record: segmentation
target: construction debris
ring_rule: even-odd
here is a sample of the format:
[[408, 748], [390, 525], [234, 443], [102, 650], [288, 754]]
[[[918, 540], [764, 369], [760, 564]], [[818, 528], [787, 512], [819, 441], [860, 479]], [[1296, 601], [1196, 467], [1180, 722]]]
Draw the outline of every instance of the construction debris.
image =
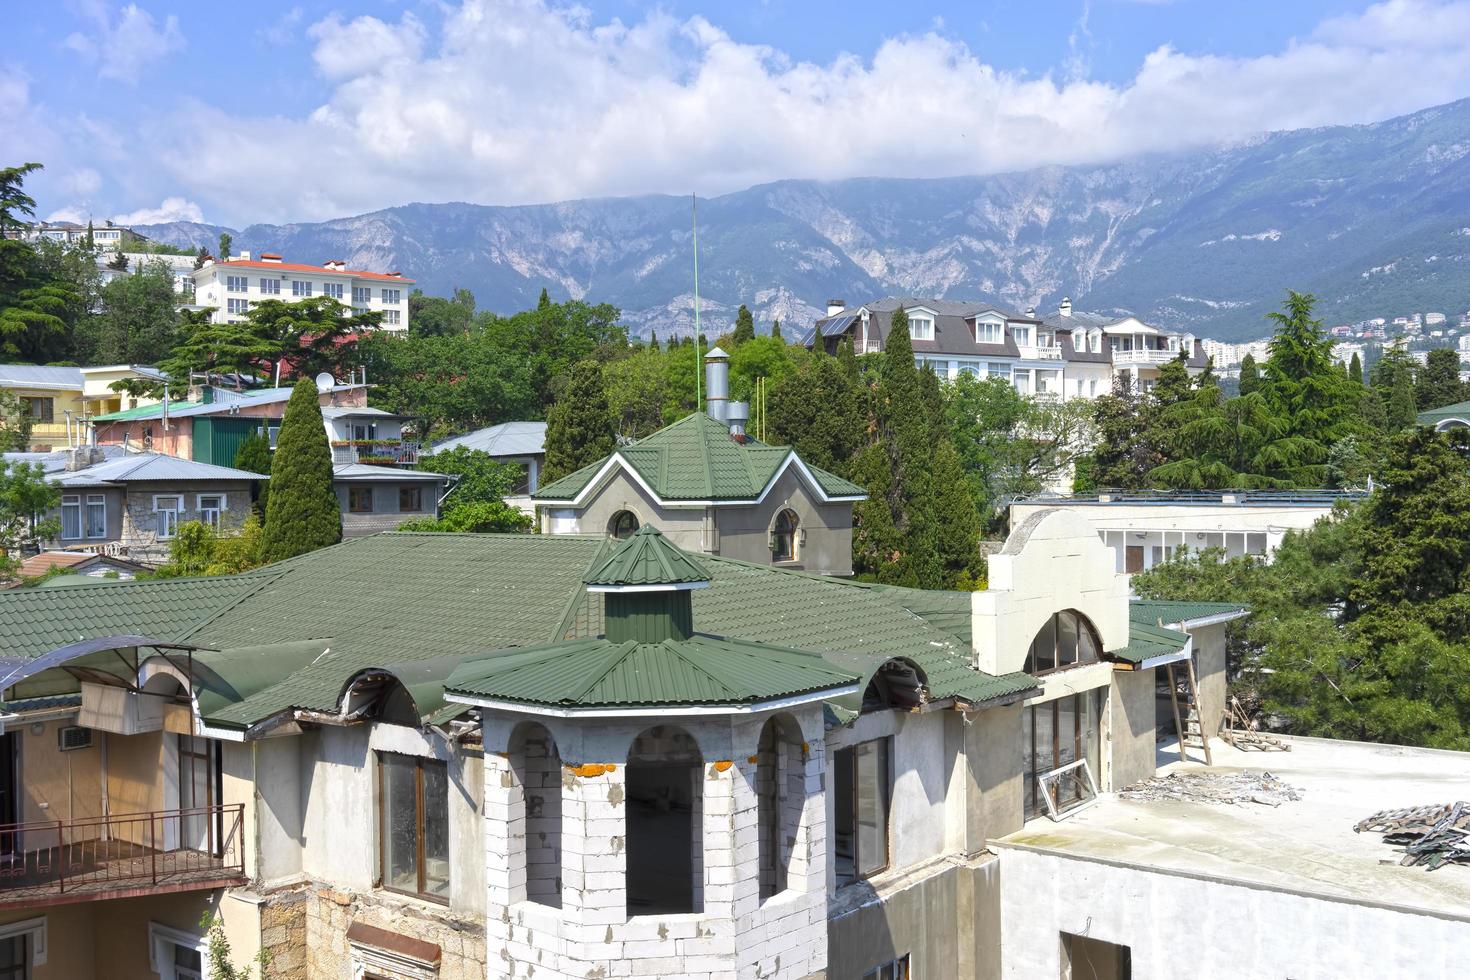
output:
[[1122, 799], [1148, 801], [1175, 800], [1233, 805], [1240, 803], [1256, 803], [1275, 807], [1301, 798], [1298, 790], [1269, 772], [1244, 770], [1234, 771], [1205, 770], [1177, 772], [1151, 778], [1124, 788], [1119, 794]]
[[1234, 748], [1244, 751], [1291, 751], [1291, 745], [1279, 738], [1259, 732], [1259, 720], [1249, 717], [1238, 697], [1232, 696], [1221, 724], [1221, 737]]
[[1470, 803], [1462, 801], [1449, 804], [1424, 806], [1382, 811], [1360, 821], [1354, 828], [1357, 833], [1366, 830], [1382, 832], [1386, 843], [1400, 847], [1404, 854], [1399, 864], [1405, 866], [1424, 864], [1429, 871], [1451, 862], [1470, 863]]

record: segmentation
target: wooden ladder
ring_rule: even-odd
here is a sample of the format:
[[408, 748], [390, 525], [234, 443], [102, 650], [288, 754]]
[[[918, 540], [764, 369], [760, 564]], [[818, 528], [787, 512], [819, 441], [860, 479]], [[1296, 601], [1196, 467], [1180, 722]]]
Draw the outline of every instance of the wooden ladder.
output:
[[[1181, 762], [1187, 759], [1186, 748], [1199, 748], [1203, 750], [1206, 765], [1213, 766], [1208, 736], [1203, 729], [1199, 708], [1199, 701], [1196, 677], [1192, 657], [1180, 663], [1166, 664], [1176, 730], [1179, 740]], [[1187, 684], [1185, 706], [1181, 712], [1180, 689], [1175, 672], [1177, 666], [1185, 667]]]

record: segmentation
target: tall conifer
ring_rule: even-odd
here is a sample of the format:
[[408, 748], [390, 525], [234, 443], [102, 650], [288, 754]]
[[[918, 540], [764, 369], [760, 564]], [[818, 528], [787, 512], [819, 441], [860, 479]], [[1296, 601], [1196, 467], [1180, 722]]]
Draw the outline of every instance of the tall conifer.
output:
[[266, 563], [284, 560], [340, 542], [342, 533], [341, 515], [338, 498], [333, 486], [332, 456], [314, 382], [303, 378], [294, 388], [285, 410], [271, 467], [271, 484], [261, 545], [261, 558]]

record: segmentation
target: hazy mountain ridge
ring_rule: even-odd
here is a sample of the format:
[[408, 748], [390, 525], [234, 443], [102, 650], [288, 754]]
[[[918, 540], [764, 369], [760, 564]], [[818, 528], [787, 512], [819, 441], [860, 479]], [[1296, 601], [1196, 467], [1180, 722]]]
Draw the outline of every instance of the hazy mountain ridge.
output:
[[[1267, 331], [1262, 317], [1289, 287], [1317, 292], [1329, 322], [1426, 310], [1459, 313], [1470, 307], [1470, 99], [1369, 126], [1323, 128], [1272, 134], [1224, 149], [1139, 158], [1101, 167], [1048, 167], [984, 177], [931, 179], [871, 178], [830, 183], [793, 179], [699, 201], [700, 291], [709, 332], [721, 331], [744, 301], [763, 325], [781, 318], [787, 336], [819, 314], [829, 296], [857, 302], [889, 294], [996, 299], [1018, 308], [1049, 309], [1066, 294], [1084, 308], [1135, 312], [1148, 319], [1229, 340], [1259, 336]], [[638, 331], [687, 332], [692, 322], [692, 261], [689, 198], [649, 196], [516, 207], [416, 203], [349, 218], [231, 230], [236, 250], [283, 252], [288, 261], [346, 260], [352, 266], [403, 271], [428, 293], [447, 294], [460, 285], [473, 290], [481, 307], [506, 312], [533, 304], [543, 285], [554, 295], [615, 303]], [[176, 222], [139, 229], [162, 241], [214, 248], [221, 227]]]

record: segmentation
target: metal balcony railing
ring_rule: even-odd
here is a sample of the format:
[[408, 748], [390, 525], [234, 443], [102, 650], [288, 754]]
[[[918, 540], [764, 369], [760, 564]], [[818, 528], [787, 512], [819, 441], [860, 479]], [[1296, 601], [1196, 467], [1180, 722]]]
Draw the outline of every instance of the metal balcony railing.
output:
[[105, 816], [65, 821], [39, 821], [0, 825], [0, 907], [144, 894], [153, 890], [170, 892], [219, 887], [244, 878], [243, 803]]
[[420, 449], [419, 443], [393, 440], [344, 440], [331, 443], [334, 465], [350, 464], [359, 462], [401, 466], [410, 466], [417, 463]]

